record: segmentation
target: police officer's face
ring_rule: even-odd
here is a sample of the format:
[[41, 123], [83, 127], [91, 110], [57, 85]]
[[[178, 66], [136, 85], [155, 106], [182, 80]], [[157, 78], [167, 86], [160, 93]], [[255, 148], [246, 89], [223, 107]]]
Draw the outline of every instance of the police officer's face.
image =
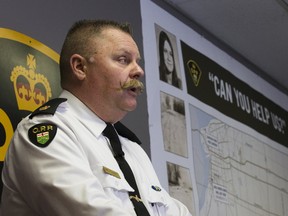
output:
[[135, 88], [124, 89], [120, 87], [127, 82], [141, 77], [145, 74], [139, 64], [140, 56], [138, 48], [136, 44], [130, 35], [124, 32], [114, 29], [107, 29], [102, 32], [102, 36], [94, 41], [95, 50], [95, 54], [89, 58], [88, 62], [91, 90], [91, 97], [97, 96], [97, 103], [101, 103], [108, 108], [116, 109], [119, 111], [125, 112], [134, 110], [137, 104], [136, 97], [138, 94]]

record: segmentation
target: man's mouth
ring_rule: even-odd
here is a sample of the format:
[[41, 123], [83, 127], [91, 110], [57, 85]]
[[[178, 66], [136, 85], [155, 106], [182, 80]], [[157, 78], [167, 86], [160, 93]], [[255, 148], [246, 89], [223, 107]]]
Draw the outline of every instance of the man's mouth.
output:
[[138, 88], [134, 87], [129, 88], [128, 90], [133, 92], [137, 94], [138, 95], [140, 95], [143, 91], [143, 89], [139, 87]]
[[142, 82], [138, 80], [134, 80], [136, 79], [132, 80], [131, 80], [127, 82], [122, 85], [121, 86], [123, 90], [128, 90], [133, 92], [137, 94], [138, 95], [140, 95], [144, 90], [144, 86]]
[[128, 90], [135, 92], [136, 92], [136, 88], [134, 87], [133, 87]]

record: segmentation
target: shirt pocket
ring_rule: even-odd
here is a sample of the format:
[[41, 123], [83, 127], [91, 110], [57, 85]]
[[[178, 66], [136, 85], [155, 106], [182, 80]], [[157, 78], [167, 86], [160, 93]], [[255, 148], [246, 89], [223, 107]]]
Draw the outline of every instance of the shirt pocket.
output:
[[156, 186], [147, 186], [146, 195], [146, 199], [152, 208], [153, 214], [153, 215], [162, 216], [166, 216], [166, 211], [169, 205], [169, 201], [170, 203], [171, 201], [169, 198], [169, 196], [166, 191]]
[[118, 168], [114, 168], [106, 166], [101, 165], [97, 165], [92, 168], [92, 171], [99, 181], [106, 195], [119, 203], [120, 205], [126, 207], [124, 208], [131, 209], [133, 213], [134, 212], [132, 203], [130, 201], [129, 197], [128, 192], [133, 191], [135, 191], [133, 189], [128, 183], [123, 176], [121, 172]]

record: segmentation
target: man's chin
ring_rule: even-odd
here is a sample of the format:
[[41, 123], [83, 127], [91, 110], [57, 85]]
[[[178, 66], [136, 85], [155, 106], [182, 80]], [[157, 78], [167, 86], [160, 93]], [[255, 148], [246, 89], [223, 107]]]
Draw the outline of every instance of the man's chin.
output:
[[137, 102], [132, 104], [127, 105], [125, 110], [128, 112], [134, 111], [135, 110], [137, 106]]

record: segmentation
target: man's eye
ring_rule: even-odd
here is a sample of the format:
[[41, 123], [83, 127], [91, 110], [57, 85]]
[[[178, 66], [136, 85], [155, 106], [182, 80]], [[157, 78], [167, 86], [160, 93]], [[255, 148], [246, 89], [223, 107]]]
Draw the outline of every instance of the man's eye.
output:
[[128, 61], [127, 57], [120, 57], [119, 60], [119, 62], [123, 64], [127, 64], [128, 62]]

